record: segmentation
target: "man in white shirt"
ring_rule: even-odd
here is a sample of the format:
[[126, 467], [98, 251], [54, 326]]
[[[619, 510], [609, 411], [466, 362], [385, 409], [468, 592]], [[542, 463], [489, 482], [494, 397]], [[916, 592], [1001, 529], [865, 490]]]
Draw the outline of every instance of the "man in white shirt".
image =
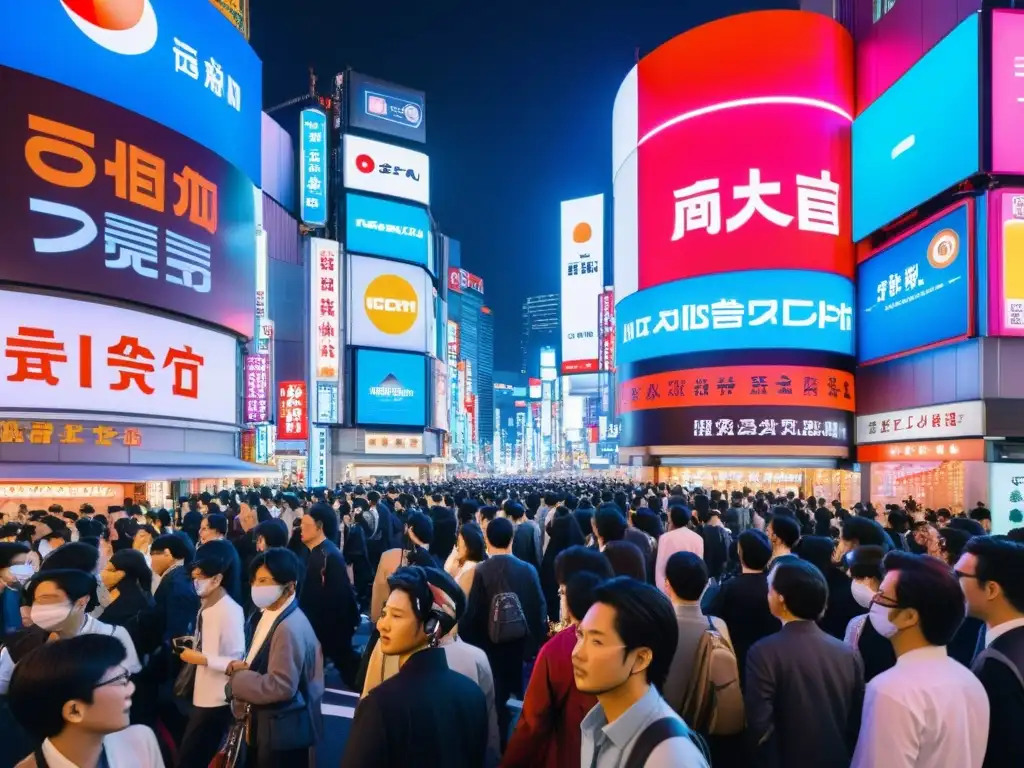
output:
[[989, 728], [989, 702], [984, 687], [970, 671], [947, 655], [946, 647], [965, 618], [964, 599], [957, 579], [945, 563], [929, 556], [890, 551], [883, 563], [885, 577], [872, 603], [868, 617], [877, 632], [891, 641], [897, 660], [896, 666], [875, 677], [867, 686], [861, 729], [851, 768], [982, 768]]
[[655, 567], [655, 586], [667, 596], [671, 597], [666, 586], [665, 572], [667, 562], [672, 555], [678, 552], [690, 552], [702, 558], [704, 554], [704, 541], [702, 536], [688, 527], [691, 517], [691, 510], [680, 504], [673, 504], [670, 509], [669, 514], [671, 529], [660, 537], [658, 543]]

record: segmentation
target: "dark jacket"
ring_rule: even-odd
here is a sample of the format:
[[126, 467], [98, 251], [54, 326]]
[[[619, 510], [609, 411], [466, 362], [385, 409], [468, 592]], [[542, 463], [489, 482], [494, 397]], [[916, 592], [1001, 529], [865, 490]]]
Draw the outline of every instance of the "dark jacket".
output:
[[542, 552], [541, 551], [541, 538], [539, 526], [532, 521], [525, 519], [516, 525], [512, 547], [512, 552], [517, 558], [531, 565], [540, 573]]
[[128, 632], [137, 649], [144, 639], [142, 626], [149, 611], [155, 607], [155, 601], [152, 595], [133, 581], [129, 582], [127, 578], [118, 589], [118, 598], [105, 608], [97, 618], [107, 624], [124, 627]]
[[983, 768], [1019, 768], [1024, 765], [1024, 740], [1020, 735], [1019, 729], [1024, 721], [1024, 686], [1021, 682], [1021, 677], [1024, 673], [1024, 626], [1009, 631], [998, 637], [975, 659], [972, 670], [983, 684], [990, 702], [990, 721], [988, 739]]
[[331, 658], [340, 667], [342, 660], [352, 652], [351, 640], [360, 619], [358, 604], [347, 570], [343, 555], [333, 542], [326, 540], [312, 550], [303, 546], [306, 569], [300, 592], [299, 605], [311, 624], [323, 648], [325, 656]]
[[825, 633], [812, 621], [794, 621], [782, 627], [779, 632], [756, 643], [747, 654], [744, 698], [748, 725], [747, 730], [754, 753], [753, 767], [773, 768], [806, 765], [812, 755], [814, 768], [848, 768], [851, 762], [859, 730], [864, 691], [862, 664], [857, 653], [843, 642]]
[[704, 551], [703, 558], [707, 566], [710, 578], [721, 579], [728, 563], [728, 555], [732, 539], [729, 529], [723, 526], [714, 525], [703, 525], [700, 532], [704, 543]]
[[443, 766], [447, 768], [479, 768], [484, 765], [488, 739], [488, 712], [485, 695], [479, 686], [469, 678], [449, 668], [444, 648], [422, 650], [412, 655], [397, 674], [378, 685], [358, 704], [341, 763], [342, 768], [407, 768], [411, 766]]
[[745, 677], [747, 652], [756, 642], [779, 631], [781, 624], [770, 612], [767, 600], [767, 576], [763, 573], [741, 573], [723, 583], [709, 604], [702, 607], [705, 614], [720, 617], [727, 625], [736, 655], [741, 682]]
[[652, 543], [652, 537], [637, 528], [631, 526], [626, 529], [624, 540], [637, 546], [644, 558], [644, 570], [649, 576], [649, 580], [654, 581], [650, 577], [654, 571], [656, 555], [654, 546]]
[[856, 601], [853, 597], [851, 588], [852, 580], [836, 566], [831, 566], [825, 574], [828, 588], [828, 601], [826, 611], [823, 617], [818, 621], [818, 625], [828, 634], [841, 640], [845, 637], [846, 629], [851, 619], [867, 612]]
[[537, 571], [532, 567], [510, 555], [496, 555], [476, 566], [473, 581], [464, 615], [459, 623], [459, 635], [465, 641], [482, 649], [490, 655], [494, 647], [488, 636], [488, 623], [492, 598], [501, 592], [510, 591], [517, 594], [529, 627], [530, 634], [524, 648], [525, 656], [531, 658], [547, 637], [547, 621], [546, 604]]
[[20, 610], [22, 594], [21, 590], [8, 587], [3, 587], [0, 597], [0, 603], [2, 603], [2, 612], [0, 612], [0, 642], [5, 642], [8, 636], [20, 631], [23, 627]]
[[169, 643], [172, 638], [193, 634], [200, 605], [200, 600], [195, 590], [189, 569], [185, 566], [178, 566], [165, 573], [154, 594], [154, 605], [140, 617], [140, 641], [141, 647], [137, 648], [140, 656], [154, 651], [162, 646], [166, 646], [165, 650], [169, 650]]
[[736, 537], [743, 531], [749, 529], [752, 525], [752, 519], [751, 510], [740, 507], [730, 507], [722, 516], [722, 522], [730, 531], [732, 536]]

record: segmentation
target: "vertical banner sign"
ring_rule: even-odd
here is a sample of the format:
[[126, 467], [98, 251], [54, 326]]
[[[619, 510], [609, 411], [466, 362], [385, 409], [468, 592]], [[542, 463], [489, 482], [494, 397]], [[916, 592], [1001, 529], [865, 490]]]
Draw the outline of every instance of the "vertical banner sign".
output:
[[614, 370], [615, 323], [614, 308], [614, 291], [609, 288], [600, 294], [598, 308], [599, 356], [599, 370], [609, 372]]
[[308, 392], [305, 382], [297, 381], [281, 382], [278, 387], [277, 440], [308, 440], [309, 432]]
[[246, 429], [241, 434], [241, 457], [243, 461], [253, 463], [255, 462], [256, 454], [256, 434], [254, 429]]
[[257, 231], [256, 250], [256, 281], [255, 304], [255, 313], [257, 320], [257, 336], [260, 321], [268, 317], [268, 310], [267, 305], [268, 235], [264, 230], [260, 229]]
[[332, 384], [318, 383], [316, 389], [317, 394], [316, 409], [316, 423], [327, 424], [338, 423], [338, 385]]
[[267, 355], [245, 355], [244, 365], [245, 381], [245, 422], [254, 424], [268, 422], [268, 396], [269, 370], [268, 359]]
[[599, 368], [598, 320], [594, 310], [598, 298], [604, 289], [603, 267], [604, 257], [604, 195], [566, 201], [561, 203], [561, 282], [562, 374], [596, 372]]
[[255, 462], [259, 464], [266, 464], [270, 463], [270, 426], [265, 424], [256, 426], [256, 437]]
[[309, 485], [313, 488], [323, 487], [327, 485], [327, 463], [329, 454], [328, 437], [328, 429], [323, 427], [311, 427], [308, 456], [309, 470]]
[[307, 108], [301, 111], [300, 155], [301, 220], [312, 228], [326, 226], [328, 209], [327, 192], [328, 181], [327, 176], [327, 115], [318, 109]]
[[310, 271], [312, 279], [311, 292], [311, 312], [314, 322], [311, 337], [314, 341], [313, 358], [315, 381], [337, 382], [339, 375], [339, 352], [338, 340], [340, 329], [339, 320], [340, 272], [339, 244], [334, 241], [317, 238], [311, 238], [312, 263]]

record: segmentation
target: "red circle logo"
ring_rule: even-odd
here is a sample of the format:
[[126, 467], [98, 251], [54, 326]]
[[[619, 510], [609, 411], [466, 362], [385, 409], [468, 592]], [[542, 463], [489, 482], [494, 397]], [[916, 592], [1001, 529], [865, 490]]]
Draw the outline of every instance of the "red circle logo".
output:
[[158, 34], [158, 22], [150, 0], [60, 0], [71, 21], [91, 40], [112, 52], [124, 55], [140, 55], [149, 52], [155, 45]]
[[367, 154], [361, 154], [356, 157], [355, 162], [356, 167], [360, 172], [368, 174], [373, 172], [376, 167], [374, 160]]

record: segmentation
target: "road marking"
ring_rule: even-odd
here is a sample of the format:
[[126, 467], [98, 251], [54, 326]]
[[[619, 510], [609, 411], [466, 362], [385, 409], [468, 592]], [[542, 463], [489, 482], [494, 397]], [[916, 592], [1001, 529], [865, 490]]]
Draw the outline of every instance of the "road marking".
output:
[[352, 707], [323, 703], [322, 706], [322, 712], [324, 716], [333, 717], [339, 717], [347, 719], [352, 719], [354, 715], [355, 709]]

